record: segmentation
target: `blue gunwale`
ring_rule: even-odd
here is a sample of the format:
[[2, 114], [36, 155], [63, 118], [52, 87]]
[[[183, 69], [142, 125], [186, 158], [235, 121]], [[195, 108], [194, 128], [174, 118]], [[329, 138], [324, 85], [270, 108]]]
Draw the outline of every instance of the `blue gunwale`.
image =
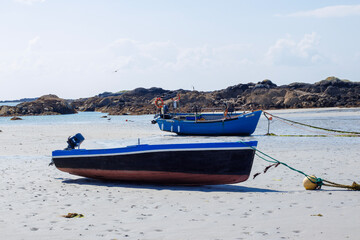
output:
[[85, 149], [63, 150], [56, 150], [52, 152], [52, 158], [60, 157], [64, 157], [77, 156], [79, 157], [84, 156], [88, 156], [95, 155], [93, 156], [106, 155], [112, 155], [133, 154], [137, 154], [151, 152], [181, 151], [214, 150], [227, 150], [243, 148], [244, 149], [256, 148], [257, 144], [257, 141], [249, 141], [244, 143], [242, 142], [230, 142], [208, 143], [192, 143], [170, 144], [166, 144], [150, 145], [146, 144], [134, 145], [129, 146], [120, 148], [98, 149]]

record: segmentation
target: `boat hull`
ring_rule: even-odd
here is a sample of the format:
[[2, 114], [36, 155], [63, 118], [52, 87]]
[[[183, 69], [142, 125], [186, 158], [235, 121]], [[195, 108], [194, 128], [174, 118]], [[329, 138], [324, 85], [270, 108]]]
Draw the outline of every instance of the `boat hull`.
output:
[[139, 145], [128, 148], [96, 150], [59, 150], [53, 152], [53, 161], [56, 167], [60, 170], [72, 174], [85, 177], [101, 179], [169, 184], [196, 185], [219, 184], [228, 184], [241, 182], [247, 180], [250, 174], [254, 156], [254, 148], [258, 142], [248, 142], [246, 143], [208, 143], [186, 144], [152, 145]]
[[175, 118], [167, 119], [160, 118], [156, 119], [156, 121], [161, 131], [173, 132], [179, 135], [200, 135], [233, 136], [247, 136], [252, 134], [255, 130], [262, 112], [263, 111], [255, 111], [255, 112], [244, 114], [236, 117], [230, 118], [224, 118], [217, 120], [212, 121], [190, 120], [179, 120]]

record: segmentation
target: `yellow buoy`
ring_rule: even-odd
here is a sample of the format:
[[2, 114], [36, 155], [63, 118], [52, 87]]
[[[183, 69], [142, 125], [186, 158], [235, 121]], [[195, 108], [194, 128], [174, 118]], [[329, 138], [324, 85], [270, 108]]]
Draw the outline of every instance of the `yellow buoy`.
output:
[[[316, 176], [312, 176], [314, 175], [306, 177], [303, 180], [303, 186], [304, 186], [306, 190], [315, 190], [318, 186], [316, 182]], [[311, 178], [311, 182], [310, 180]]]

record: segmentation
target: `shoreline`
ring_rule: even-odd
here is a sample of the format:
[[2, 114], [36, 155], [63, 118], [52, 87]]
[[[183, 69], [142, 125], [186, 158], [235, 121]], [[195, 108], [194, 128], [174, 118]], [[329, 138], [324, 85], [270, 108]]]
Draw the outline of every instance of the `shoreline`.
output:
[[[360, 109], [360, 107], [325, 107], [317, 108], [319, 107], [315, 107], [313, 108], [290, 108], [272, 109], [274, 108], [266, 109], [257, 109], [252, 111], [255, 111], [259, 110], [263, 111], [280, 112], [285, 111], [289, 111], [289, 113], [294, 112], [312, 112], [326, 110], [326, 111], [347, 110], [351, 111], [352, 110], [356, 110]], [[116, 116], [139, 116], [154, 115], [157, 113], [156, 112], [148, 114], [119, 114], [111, 115], [107, 112], [95, 111], [79, 111], [75, 113], [65, 114], [50, 114], [28, 115], [17, 115], [15, 116], [24, 117], [33, 117], [54, 116], [68, 116], [84, 113], [95, 113], [99, 114], [106, 115], [109, 117]], [[201, 113], [222, 113], [225, 111], [209, 111], [205, 112], [205, 111]], [[3, 118], [10, 118], [14, 116], [4, 116], [0, 115], [0, 119]], [[234, 111], [234, 114], [243, 112], [245, 111]], [[246, 112], [251, 112], [251, 110], [246, 110]]]

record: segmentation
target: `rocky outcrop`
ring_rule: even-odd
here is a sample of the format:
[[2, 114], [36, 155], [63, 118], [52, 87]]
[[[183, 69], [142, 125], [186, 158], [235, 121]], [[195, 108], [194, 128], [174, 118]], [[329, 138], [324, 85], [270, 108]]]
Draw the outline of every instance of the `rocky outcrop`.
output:
[[16, 115], [16, 114], [18, 110], [16, 107], [10, 106], [0, 106], [0, 116], [11, 116]]
[[203, 92], [183, 90], [171, 91], [158, 88], [152, 88], [148, 89], [140, 88], [120, 94], [114, 96], [108, 93], [103, 97], [98, 96], [86, 99], [81, 99], [74, 101], [74, 107], [80, 111], [99, 111], [117, 115], [120, 114], [152, 114], [157, 111], [154, 102], [157, 97], [162, 97], [171, 109], [171, 99], [180, 94], [181, 111], [188, 112], [193, 111], [195, 106], [198, 109], [214, 108], [220, 110], [224, 109], [225, 103], [238, 109], [248, 110], [257, 109], [307, 108], [336, 107], [360, 107], [360, 83], [346, 80], [341, 80], [335, 77], [330, 77], [314, 84], [302, 83], [293, 83], [288, 85], [278, 86], [267, 79], [257, 83], [240, 84], [221, 90], [210, 92]]
[[287, 85], [278, 86], [271, 81], [267, 79], [257, 83], [240, 84], [220, 90], [209, 92], [182, 90], [171, 91], [160, 88], [138, 88], [131, 91], [125, 91], [114, 93], [106, 92], [90, 98], [78, 99], [70, 102], [53, 95], [49, 95], [41, 97], [34, 101], [20, 104], [14, 107], [6, 106], [0, 106], [0, 116], [29, 115], [66, 114], [74, 113], [77, 111], [97, 111], [107, 113], [111, 115], [132, 114], [153, 114], [158, 110], [154, 104], [157, 97], [161, 97], [171, 110], [172, 106], [172, 99], [180, 97], [181, 112], [192, 112], [196, 108], [197, 110], [209, 108], [220, 110], [224, 110], [225, 106], [243, 110], [266, 109], [301, 108], [342, 107], [360, 107], [360, 83], [346, 80], [342, 80], [335, 77], [330, 77], [326, 79], [313, 84], [303, 83], [294, 83]]
[[131, 91], [124, 92], [118, 95], [111, 95], [104, 97], [97, 96], [85, 99], [80, 99], [76, 100], [71, 104], [79, 111], [97, 111], [104, 112], [108, 113], [112, 115], [129, 114], [150, 114], [154, 113], [155, 107], [152, 103], [153, 103], [156, 96], [161, 96], [165, 94], [170, 93], [171, 91], [160, 89], [162, 88], [152, 88], [148, 89], [142, 88], [138, 88]]
[[54, 95], [46, 95], [39, 98], [34, 101], [21, 103], [16, 106], [0, 106], [0, 116], [6, 116], [35, 115], [47, 115], [70, 114], [78, 112], [74, 108], [69, 102]]

